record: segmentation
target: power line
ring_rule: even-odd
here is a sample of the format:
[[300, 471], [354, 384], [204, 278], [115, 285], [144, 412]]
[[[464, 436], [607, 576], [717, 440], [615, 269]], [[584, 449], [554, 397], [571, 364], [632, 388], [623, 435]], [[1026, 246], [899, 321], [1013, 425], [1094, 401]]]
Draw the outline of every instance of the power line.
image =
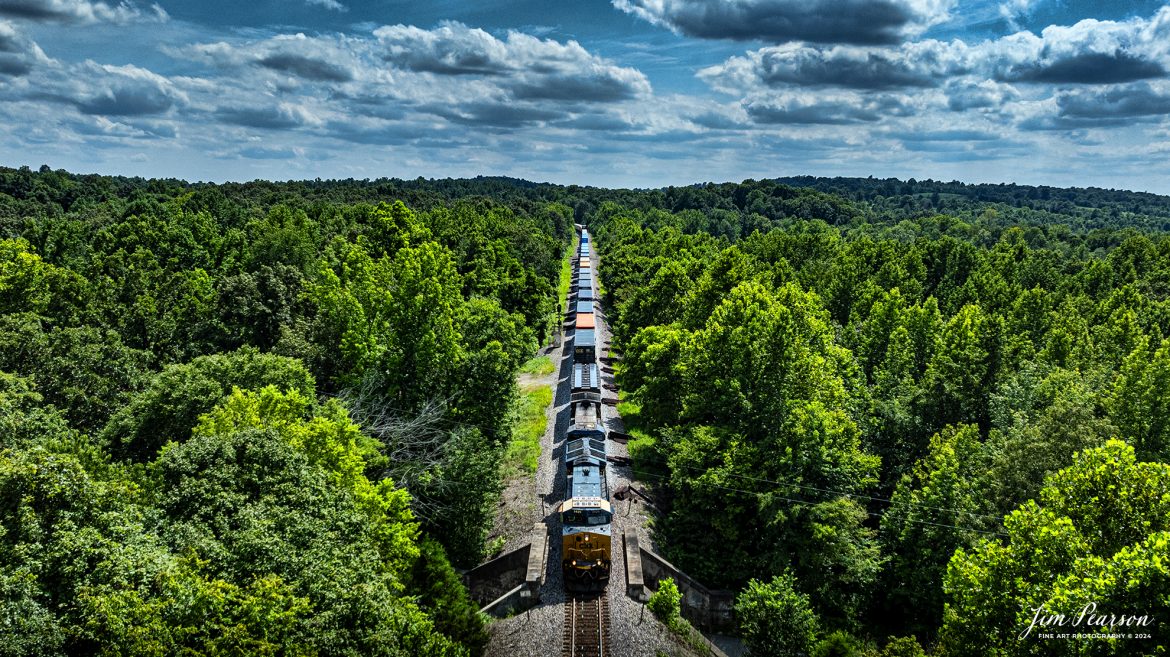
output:
[[[768, 479], [761, 477], [753, 477], [732, 472], [724, 472], [727, 476], [780, 486], [790, 486], [796, 489], [801, 489], [827, 493], [843, 496], [870, 500], [870, 502], [884, 502], [890, 504], [899, 504], [937, 511], [960, 514], [974, 518], [984, 518], [1002, 523], [1003, 518], [989, 513], [978, 513], [971, 511], [963, 511], [942, 506], [932, 506], [928, 504], [920, 504], [903, 500], [896, 501], [883, 497], [876, 497], [853, 492], [830, 489], [825, 489], [821, 487], [785, 482], [778, 482], [774, 479]], [[661, 465], [674, 466], [666, 461], [656, 458], [643, 458], [643, 461], [651, 461]], [[709, 472], [694, 465], [680, 464], [685, 468], [698, 472]]]
[[[808, 500], [796, 499], [781, 495], [776, 495], [766, 491], [750, 491], [706, 482], [704, 485], [723, 490], [751, 495], [759, 497], [763, 495], [770, 494], [779, 499], [793, 503], [815, 506], [821, 503]], [[906, 518], [905, 521], [911, 523], [973, 532], [982, 534], [1009, 537], [1010, 535], [1003, 532], [982, 530], [973, 528], [941, 523], [937, 523]], [[667, 480], [665, 476], [647, 472], [634, 470], [634, 473], [640, 477], [647, 476], [661, 480]], [[883, 518], [885, 513], [864, 510], [869, 516]]]

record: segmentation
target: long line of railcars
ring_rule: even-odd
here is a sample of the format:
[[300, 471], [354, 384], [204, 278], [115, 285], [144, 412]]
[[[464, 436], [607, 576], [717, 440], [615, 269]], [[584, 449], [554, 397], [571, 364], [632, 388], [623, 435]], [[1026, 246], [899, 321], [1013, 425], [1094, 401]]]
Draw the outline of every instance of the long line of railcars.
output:
[[602, 412], [600, 372], [598, 367], [597, 330], [593, 279], [591, 239], [587, 229], [582, 227], [571, 294], [576, 294], [575, 304], [570, 298], [568, 307], [574, 309], [573, 361], [570, 402], [570, 423], [565, 439], [565, 468], [567, 499], [560, 506], [562, 529], [562, 565], [566, 590], [595, 590], [605, 588], [610, 576], [612, 541], [612, 512], [607, 481], [606, 434]]

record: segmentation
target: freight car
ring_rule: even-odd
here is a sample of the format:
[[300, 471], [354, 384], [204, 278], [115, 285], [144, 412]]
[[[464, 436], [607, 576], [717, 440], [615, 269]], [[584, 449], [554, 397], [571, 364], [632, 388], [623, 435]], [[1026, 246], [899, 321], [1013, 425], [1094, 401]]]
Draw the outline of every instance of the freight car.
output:
[[596, 336], [595, 329], [589, 329], [576, 329], [573, 337], [574, 347], [574, 363], [597, 363], [596, 346]]
[[592, 400], [597, 402], [601, 402], [601, 394], [600, 381], [598, 377], [598, 366], [594, 363], [576, 363], [573, 368], [573, 377], [571, 391], [571, 402]]

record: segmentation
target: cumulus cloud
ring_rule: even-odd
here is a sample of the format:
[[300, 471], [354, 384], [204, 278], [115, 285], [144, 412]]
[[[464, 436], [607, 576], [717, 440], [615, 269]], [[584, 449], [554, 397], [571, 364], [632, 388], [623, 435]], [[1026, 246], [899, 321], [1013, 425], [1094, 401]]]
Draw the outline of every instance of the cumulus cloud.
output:
[[375, 30], [374, 34], [383, 47], [383, 59], [399, 67], [410, 70], [452, 75], [498, 75], [514, 71], [507, 45], [482, 29], [468, 27], [459, 23], [446, 23], [432, 30], [406, 25], [384, 26]]
[[447, 106], [443, 105], [434, 105], [427, 109], [458, 124], [474, 126], [485, 126], [505, 128], [518, 128], [561, 119], [567, 116], [566, 112], [554, 107], [544, 107], [532, 105], [520, 105], [504, 101], [483, 100]]
[[692, 114], [687, 117], [695, 125], [705, 129], [721, 131], [728, 130], [742, 130], [749, 127], [746, 116], [741, 117], [725, 111], [708, 110]]
[[961, 79], [954, 81], [946, 86], [945, 91], [948, 109], [959, 112], [975, 109], [985, 109], [1001, 107], [1010, 102], [1020, 99], [1022, 95], [1011, 85], [988, 80]]
[[180, 58], [190, 58], [222, 68], [236, 68], [251, 67], [312, 82], [347, 82], [352, 80], [363, 65], [361, 60], [363, 45], [360, 41], [349, 40], [339, 37], [308, 37], [300, 32], [252, 42], [232, 44], [219, 42], [167, 49], [168, 54]]
[[88, 61], [87, 67], [93, 74], [87, 89], [74, 99], [74, 103], [82, 113], [109, 116], [134, 116], [155, 115], [165, 113], [177, 104], [186, 101], [186, 95], [172, 84], [169, 80], [146, 69], [132, 65], [120, 66], [98, 65]]
[[257, 64], [266, 68], [295, 75], [302, 78], [318, 81], [337, 82], [345, 82], [353, 79], [352, 71], [343, 66], [309, 56], [292, 53], [273, 53], [257, 60]]
[[132, 118], [120, 117], [116, 120], [103, 116], [82, 116], [70, 122], [72, 129], [79, 134], [94, 137], [108, 138], [116, 141], [127, 138], [139, 140], [162, 138], [175, 138], [178, 134], [177, 128], [173, 122], [162, 120], [155, 120], [143, 118]]
[[334, 113], [376, 121], [372, 128], [346, 132], [346, 138], [400, 139], [396, 133], [386, 137], [378, 120], [400, 121], [409, 116], [434, 116], [453, 124], [515, 129], [574, 118], [601, 111], [606, 106], [649, 96], [652, 92], [645, 75], [633, 68], [619, 66], [586, 50], [575, 41], [559, 42], [513, 31], [501, 38], [458, 23], [444, 23], [432, 29], [401, 25], [379, 27], [368, 37], [332, 35], [281, 35], [265, 39], [214, 42], [167, 49], [168, 55], [232, 71], [232, 83], [239, 85], [238, 99], [214, 101], [214, 116], [228, 124], [261, 129], [293, 129], [309, 126], [328, 131], [335, 125], [329, 117], [315, 124], [284, 106], [262, 104], [259, 110], [243, 99], [257, 90], [290, 102], [303, 95], [324, 101]]
[[84, 115], [112, 117], [147, 117], [163, 115], [188, 104], [188, 95], [168, 78], [134, 65], [116, 66], [98, 64], [90, 60], [80, 63], [66, 64], [55, 62], [37, 69], [19, 84], [1, 88], [0, 100], [45, 102], [71, 106]]
[[344, 12], [348, 11], [347, 7], [337, 0], [305, 0], [308, 5], [315, 6], [319, 6], [329, 10]]
[[886, 136], [905, 142], [982, 142], [1000, 140], [1002, 135], [985, 129], [969, 128], [937, 129], [931, 126], [915, 126], [920, 129], [912, 130], [898, 130], [887, 132]]
[[1020, 65], [1008, 71], [1004, 77], [1008, 80], [1026, 82], [1100, 84], [1116, 83], [1162, 77], [1166, 76], [1166, 69], [1159, 63], [1119, 50], [1109, 53], [1084, 52], [1057, 59]]
[[235, 152], [237, 156], [248, 159], [258, 159], [281, 160], [292, 159], [305, 156], [303, 149], [288, 147], [268, 147], [255, 145], [242, 148]]
[[912, 111], [906, 100], [894, 95], [882, 95], [794, 93], [768, 96], [746, 100], [743, 105], [747, 114], [755, 123], [772, 125], [785, 124], [840, 125], [876, 122], [891, 116], [907, 116]]
[[1114, 86], [1101, 90], [1079, 88], [1061, 90], [1052, 97], [1034, 101], [1019, 103], [1014, 112], [1019, 129], [1031, 131], [1079, 131], [1098, 128], [1122, 127], [1163, 122], [1170, 116], [1170, 84], [1160, 81], [1155, 83], [1143, 82]]
[[[708, 93], [656, 94], [645, 75], [625, 63], [649, 61], [640, 50], [633, 59], [614, 61], [573, 41], [514, 31], [490, 32], [454, 22], [431, 26], [390, 25], [360, 33], [263, 35], [242, 31], [164, 50], [183, 63], [170, 78], [142, 68], [49, 60], [21, 30], [22, 23], [0, 20], [0, 130], [17, 143], [73, 143], [80, 149], [140, 149], [146, 140], [172, 140], [176, 150], [198, 148], [220, 168], [233, 162], [275, 160], [289, 171], [323, 154], [362, 153], [361, 157], [341, 157], [358, 177], [372, 173], [363, 166], [412, 166], [412, 173], [478, 173], [484, 166], [511, 166], [523, 148], [524, 166], [540, 175], [580, 176], [578, 168], [609, 161], [608, 181], [645, 180], [647, 163], [678, 160], [721, 177], [720, 160], [751, 176], [750, 167], [772, 167], [780, 156], [806, 164], [864, 157], [868, 166], [887, 166], [901, 158], [929, 167], [933, 163], [1016, 157], [1015, 147], [1072, 143], [1071, 138], [1113, 139], [1109, 126], [1136, 126], [1146, 139], [1170, 120], [1170, 9], [1140, 20], [1087, 22], [973, 42], [923, 39], [917, 30], [946, 13], [946, 3], [889, 2], [884, 6], [912, 7], [903, 22], [871, 25], [867, 35], [841, 35], [846, 16], [819, 27], [800, 24], [804, 6], [824, 9], [828, 1], [728, 0], [720, 4], [681, 0], [623, 0], [630, 10], [684, 34], [727, 27], [721, 38], [755, 38], [730, 29], [738, 16], [743, 27], [786, 37], [698, 71], [698, 78], [727, 96]], [[701, 7], [717, 20], [703, 28], [683, 20]], [[755, 18], [766, 8], [788, 21], [784, 29]], [[65, 0], [43, 0], [42, 5], [65, 6]]]
[[998, 15], [1013, 29], [1019, 29], [1018, 20], [1020, 17], [1028, 15], [1037, 3], [1038, 0], [1005, 0], [998, 5]]
[[436, 134], [451, 127], [480, 126], [493, 133], [583, 121], [653, 94], [646, 77], [637, 69], [619, 66], [586, 50], [575, 41], [560, 42], [513, 31], [501, 37], [457, 23], [444, 23], [432, 29], [400, 25], [381, 27], [364, 36], [291, 34], [259, 39], [239, 39], [166, 48], [172, 57], [218, 69], [218, 76], [183, 78], [183, 87], [199, 99], [191, 107], [222, 124], [257, 130], [290, 130], [362, 143], [395, 144], [418, 141], [422, 134]]
[[[389, 120], [378, 117], [357, 115], [344, 117], [343, 120], [331, 121], [323, 125], [323, 131], [332, 137], [357, 144], [385, 146], [406, 144], [418, 139], [421, 131], [419, 121]], [[450, 128], [438, 121], [425, 126], [425, 133], [437, 141], [446, 141], [453, 146], [458, 142], [458, 137]]]
[[1137, 18], [1121, 22], [1112, 21], [1084, 20], [1070, 26], [1049, 26], [1038, 35], [1022, 32], [982, 45], [980, 53], [990, 64], [992, 78], [1003, 81], [1066, 84], [1101, 84], [1129, 82], [1167, 76], [1166, 60], [1170, 54], [1170, 5], [1150, 19]]
[[1082, 90], [1063, 92], [1056, 96], [1056, 103], [1061, 117], [1077, 119], [1093, 119], [1128, 118], [1170, 115], [1170, 89], [1140, 83], [1111, 89], [1098, 93], [1087, 93]]
[[104, 22], [123, 24], [138, 22], [164, 22], [169, 20], [169, 15], [160, 5], [154, 4], [145, 9], [136, 4], [126, 1], [115, 4], [85, 0], [0, 0], [0, 16], [18, 19], [41, 22], [78, 23], [82, 24]]
[[794, 44], [764, 48], [727, 60], [723, 64], [702, 69], [697, 75], [722, 92], [761, 87], [806, 86], [832, 86], [848, 88], [877, 90], [911, 87], [936, 87], [944, 78], [963, 73], [970, 67], [967, 47], [959, 41], [948, 44], [933, 40], [927, 40], [892, 49], [859, 48], [850, 46], [837, 46], [827, 49]]
[[47, 62], [48, 59], [38, 45], [21, 32], [11, 23], [7, 21], [0, 21], [0, 76], [17, 77], [27, 75], [37, 64]]
[[701, 38], [743, 40], [761, 40], [783, 43], [798, 41], [821, 43], [862, 44], [893, 44], [946, 19], [954, 0], [611, 0], [616, 8], [681, 34]]
[[1079, 131], [1145, 121], [1156, 122], [1170, 115], [1170, 6], [1166, 6], [1151, 17], [1116, 21], [1084, 20], [1069, 26], [1050, 26], [1038, 33], [1020, 32], [972, 44], [957, 39], [947, 42], [928, 39], [881, 46], [835, 45], [794, 43], [758, 48], [697, 72], [712, 89], [739, 97], [746, 116], [757, 125], [898, 125], [904, 116], [939, 117], [938, 110], [999, 116], [999, 120], [1025, 130]]
[[559, 128], [565, 128], [573, 130], [596, 131], [606, 133], [610, 135], [627, 132], [635, 126], [629, 120], [624, 117], [611, 114], [591, 114], [560, 121], [553, 124]]
[[399, 69], [445, 76], [479, 76], [496, 79], [495, 84], [507, 90], [514, 98], [593, 102], [608, 102], [650, 95], [650, 83], [639, 70], [622, 67], [589, 52], [574, 40], [562, 43], [511, 30], [503, 41], [483, 30], [450, 21], [431, 30], [405, 25], [385, 26], [375, 31], [384, 61]]
[[[957, 40], [945, 42], [930, 39], [882, 47], [784, 45], [761, 48], [699, 71], [698, 76], [720, 91], [731, 92], [768, 88], [821, 86], [876, 90], [939, 86], [957, 79], [974, 79], [1004, 83], [1047, 85], [1094, 85], [1126, 83], [1167, 77], [1170, 66], [1170, 6], [1148, 19], [1137, 18], [1122, 22], [1087, 20], [1068, 26], [1049, 26], [1038, 35], [1024, 31], [973, 45]], [[975, 106], [958, 97], [953, 107]]]
[[274, 103], [257, 103], [246, 105], [231, 105], [218, 108], [215, 112], [215, 116], [224, 123], [251, 128], [278, 130], [297, 128], [321, 124], [320, 119], [304, 106], [287, 102], [276, 102]]

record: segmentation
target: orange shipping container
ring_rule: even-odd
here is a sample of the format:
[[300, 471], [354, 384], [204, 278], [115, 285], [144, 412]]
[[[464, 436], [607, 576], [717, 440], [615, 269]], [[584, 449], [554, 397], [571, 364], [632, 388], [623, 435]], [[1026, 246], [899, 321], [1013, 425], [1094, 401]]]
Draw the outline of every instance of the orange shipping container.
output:
[[579, 329], [584, 329], [586, 328], [590, 329], [595, 328], [595, 319], [593, 313], [577, 313], [575, 327]]

